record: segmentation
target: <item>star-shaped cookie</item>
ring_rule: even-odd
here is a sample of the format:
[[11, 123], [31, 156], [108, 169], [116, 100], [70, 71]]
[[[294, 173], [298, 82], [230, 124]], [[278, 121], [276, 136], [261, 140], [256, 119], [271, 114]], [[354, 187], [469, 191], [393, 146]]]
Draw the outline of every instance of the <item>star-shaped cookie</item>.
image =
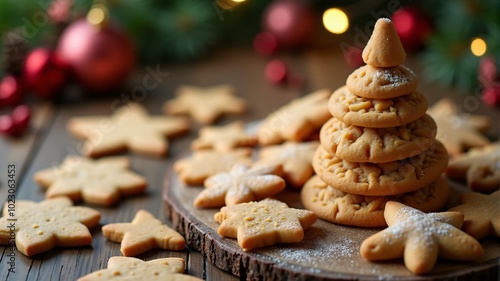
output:
[[258, 140], [260, 144], [265, 145], [277, 144], [287, 140], [292, 141], [301, 141], [305, 139], [322, 126], [331, 116], [328, 110], [328, 102], [331, 92], [329, 89], [322, 89], [298, 99], [292, 101], [266, 117], [259, 126], [257, 132]]
[[480, 148], [475, 148], [450, 160], [446, 173], [451, 178], [459, 180], [466, 180], [468, 186], [471, 190], [479, 192], [488, 193], [494, 192], [500, 188], [500, 142], [496, 142]]
[[259, 159], [256, 164], [266, 163], [271, 164], [281, 164], [283, 167], [283, 177], [287, 183], [295, 187], [300, 188], [314, 173], [312, 166], [312, 160], [315, 152], [320, 143], [316, 141], [303, 143], [291, 142], [286, 142], [283, 144], [264, 147], [259, 151]]
[[277, 200], [270, 199], [266, 199], [259, 202], [252, 202], [223, 207], [220, 211], [214, 215], [214, 219], [221, 224], [218, 229], [218, 233], [222, 236], [237, 238], [239, 246], [245, 251], [253, 249], [272, 245], [276, 243], [292, 243], [301, 241], [304, 236], [304, 230], [316, 222], [317, 217], [312, 211], [290, 208], [284, 203]]
[[124, 157], [108, 157], [97, 160], [74, 156], [68, 156], [61, 165], [35, 172], [34, 179], [38, 184], [47, 189], [46, 197], [51, 198], [59, 196], [66, 196], [70, 198], [74, 201], [81, 201], [108, 206], [114, 204], [118, 200], [121, 195], [133, 195], [141, 193], [145, 190], [147, 183], [145, 178], [129, 170], [130, 162], [128, 158]]
[[200, 128], [199, 137], [192, 142], [191, 147], [194, 150], [212, 149], [219, 151], [227, 151], [235, 149], [233, 148], [246, 147], [254, 147], [257, 143], [257, 139], [256, 137], [245, 132], [244, 124], [241, 122], [236, 122], [223, 126], [213, 126]]
[[371, 261], [393, 259], [403, 257], [406, 267], [415, 274], [423, 274], [429, 272], [434, 266], [438, 257], [455, 260], [475, 260], [481, 258], [483, 254], [483, 249], [480, 243], [475, 239], [459, 229], [462, 225], [464, 216], [458, 212], [425, 213], [395, 201], [388, 201], [385, 206], [384, 217], [390, 227], [366, 239], [361, 245], [360, 252], [363, 257]]
[[105, 225], [102, 227], [103, 235], [108, 239], [115, 242], [121, 242], [121, 246], [120, 250], [125, 257], [136, 256], [155, 248], [171, 250], [182, 250], [185, 246], [185, 239], [178, 233], [170, 228], [166, 225], [162, 225], [161, 221], [157, 219], [151, 214], [144, 210], [139, 210], [135, 216], [131, 223], [114, 223]]
[[231, 168], [228, 172], [222, 172], [214, 175], [206, 179], [204, 183], [205, 188], [196, 198], [193, 203], [197, 208], [209, 208], [226, 206], [263, 199], [275, 195], [285, 188], [285, 182], [280, 176], [283, 170], [281, 165], [274, 165], [266, 164], [250, 167], [244, 164], [237, 164]]
[[246, 102], [242, 99], [235, 96], [233, 87], [229, 85], [221, 85], [205, 88], [188, 85], [181, 85], [176, 92], [176, 98], [168, 101], [164, 105], [164, 112], [168, 114], [188, 114], [199, 123], [206, 124], [211, 124], [215, 122], [217, 118], [226, 113], [231, 113], [240, 114], [245, 112], [246, 108]]
[[451, 99], [446, 98], [439, 101], [428, 110], [428, 114], [435, 120], [438, 129], [436, 138], [442, 142], [450, 155], [458, 155], [466, 148], [483, 146], [489, 143], [489, 140], [479, 132], [486, 130], [490, 124], [489, 118], [485, 116], [468, 114], [459, 112], [458, 108]]
[[98, 157], [128, 150], [138, 153], [155, 156], [164, 156], [168, 151], [168, 142], [165, 137], [170, 136], [175, 136], [187, 132], [189, 128], [189, 124], [186, 119], [178, 117], [156, 116], [152, 118], [140, 104], [132, 103], [118, 109], [110, 116], [100, 116], [78, 117], [71, 118], [68, 122], [68, 131], [75, 136], [86, 140], [83, 146], [83, 154], [92, 157]]
[[477, 193], [467, 193], [460, 195], [459, 200], [460, 205], [459, 205], [449, 210], [463, 213], [465, 217], [462, 229], [467, 233], [477, 239], [480, 239], [489, 236], [495, 236], [500, 237], [500, 190], [488, 195]]
[[192, 185], [202, 185], [205, 179], [212, 175], [229, 170], [234, 165], [238, 163], [243, 163], [251, 166], [252, 161], [251, 157], [252, 151], [249, 149], [238, 149], [229, 152], [211, 151], [197, 151], [193, 152], [192, 156], [176, 161], [173, 167], [174, 171], [178, 173], [179, 177], [185, 184]]
[[100, 213], [90, 208], [77, 206], [72, 206], [72, 201], [66, 197], [59, 197], [38, 202], [20, 200], [16, 201], [16, 207], [10, 209], [6, 203], [3, 209], [3, 216], [0, 220], [0, 245], [8, 245], [14, 243], [10, 240], [12, 237], [11, 231], [15, 231], [15, 244], [17, 249], [26, 256], [32, 256], [39, 253], [45, 252], [55, 247], [69, 247], [86, 246], [92, 244], [92, 237], [88, 229], [98, 225], [100, 218]]
[[174, 280], [179, 281], [200, 281], [202, 280], [193, 276], [181, 274], [184, 272], [185, 264], [183, 259], [179, 258], [161, 258], [148, 261], [143, 261], [137, 258], [125, 257], [119, 257], [115, 256], [108, 259], [107, 269], [99, 270], [79, 278], [77, 281], [102, 281], [106, 280], [127, 281], [133, 280], [138, 281]]

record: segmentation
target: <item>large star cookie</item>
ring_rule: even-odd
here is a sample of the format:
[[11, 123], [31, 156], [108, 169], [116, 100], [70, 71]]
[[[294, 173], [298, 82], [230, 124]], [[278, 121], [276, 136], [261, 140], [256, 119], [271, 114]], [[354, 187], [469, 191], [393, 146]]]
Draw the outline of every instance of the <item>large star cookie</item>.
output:
[[282, 175], [282, 165], [277, 165], [263, 164], [249, 168], [246, 164], [237, 164], [228, 172], [224, 172], [216, 174], [206, 179], [204, 183], [205, 189], [198, 195], [194, 201], [194, 206], [201, 208], [221, 207], [225, 205], [229, 206], [250, 201], [259, 200], [272, 196], [276, 194], [285, 188], [285, 181], [277, 175]]
[[263, 145], [277, 144], [287, 140], [292, 141], [302, 141], [308, 137], [322, 126], [330, 117], [328, 109], [328, 100], [332, 92], [327, 89], [322, 89], [298, 99], [293, 100], [268, 116], [262, 122], [258, 128], [257, 135], [259, 142]]
[[460, 205], [449, 210], [463, 213], [465, 217], [464, 224], [462, 228], [464, 231], [477, 239], [480, 239], [489, 236], [495, 236], [500, 237], [500, 190], [499, 190], [489, 195], [485, 195], [478, 193], [468, 193], [460, 195], [459, 199]]
[[12, 231], [15, 231], [15, 243], [16, 247], [19, 251], [27, 256], [32, 256], [39, 253], [45, 252], [56, 246], [63, 247], [74, 247], [91, 245], [93, 239], [88, 229], [98, 225], [100, 218], [100, 212], [86, 207], [72, 206], [72, 201], [64, 196], [38, 202], [20, 200], [16, 202], [15, 208], [10, 208], [6, 202], [3, 211], [3, 216], [0, 220], [0, 245], [6, 245], [13, 244]]
[[256, 137], [245, 132], [244, 125], [242, 122], [236, 122], [223, 126], [213, 126], [200, 128], [199, 137], [192, 142], [191, 147], [193, 150], [212, 149], [219, 151], [228, 151], [240, 147], [254, 147], [257, 143]]
[[116, 242], [121, 242], [121, 246], [120, 250], [124, 256], [135, 256], [148, 251], [154, 248], [173, 250], [182, 250], [185, 246], [185, 239], [178, 233], [170, 228], [166, 225], [162, 225], [161, 221], [157, 219], [151, 214], [144, 210], [139, 210], [135, 216], [131, 223], [114, 223], [105, 225], [102, 227], [103, 235], [110, 240]]
[[271, 199], [266, 199], [259, 202], [252, 202], [223, 207], [220, 211], [214, 215], [214, 219], [221, 224], [217, 230], [220, 235], [233, 238], [237, 238], [239, 246], [245, 251], [261, 247], [269, 246], [278, 243], [292, 243], [301, 241], [304, 236], [304, 230], [316, 222], [317, 218], [312, 211], [289, 208], [285, 203]]
[[164, 111], [168, 114], [188, 114], [197, 121], [203, 124], [213, 124], [222, 114], [229, 113], [235, 113], [240, 114], [246, 111], [246, 101], [233, 95], [234, 90], [232, 86], [228, 85], [221, 85], [205, 88], [186, 85], [182, 85], [177, 89], [176, 98], [168, 101], [164, 104]]
[[192, 276], [181, 274], [184, 272], [185, 264], [183, 259], [179, 258], [162, 258], [149, 261], [143, 261], [137, 258], [123, 257], [115, 257], [110, 258], [108, 261], [107, 269], [99, 270], [79, 278], [77, 281], [97, 281], [120, 280], [127, 281], [131, 280], [140, 281], [170, 280], [187, 281], [201, 281], [201, 279]]
[[450, 160], [446, 173], [451, 178], [461, 180], [466, 180], [468, 187], [474, 191], [488, 193], [494, 192], [500, 188], [500, 141], [480, 148], [475, 148]]
[[460, 113], [457, 107], [451, 99], [446, 98], [439, 101], [428, 110], [428, 114], [435, 120], [438, 129], [437, 134], [437, 139], [441, 141], [445, 146], [449, 154], [454, 155], [458, 155], [466, 148], [483, 146], [489, 143], [489, 140], [479, 132], [488, 128], [490, 123], [489, 118], [485, 116]]
[[168, 143], [165, 137], [178, 135], [188, 131], [189, 127], [189, 123], [184, 118], [160, 116], [154, 117], [150, 116], [142, 106], [138, 104], [132, 103], [118, 109], [110, 116], [101, 116], [79, 117], [71, 118], [68, 123], [68, 129], [74, 136], [86, 139], [83, 148], [83, 152], [86, 156], [99, 157], [123, 151], [128, 149], [133, 152], [150, 155], [159, 156], [167, 155], [168, 147]]
[[115, 203], [121, 195], [132, 195], [144, 192], [147, 184], [146, 179], [127, 169], [130, 165], [129, 159], [125, 157], [109, 157], [96, 160], [73, 156], [68, 156], [60, 166], [54, 167], [39, 171], [34, 176], [34, 180], [43, 187], [47, 189], [46, 197], [51, 198], [59, 196], [66, 196], [70, 198], [74, 201], [79, 201], [83, 199], [86, 202], [109, 206]]
[[423, 274], [430, 271], [434, 266], [438, 257], [455, 260], [475, 260], [481, 258], [483, 254], [483, 248], [479, 242], [459, 229], [463, 222], [463, 214], [458, 212], [426, 213], [394, 201], [388, 201], [385, 207], [384, 216], [389, 227], [382, 231], [366, 239], [361, 245], [360, 252], [363, 257], [371, 261], [393, 259], [403, 257], [406, 267], [415, 274]]

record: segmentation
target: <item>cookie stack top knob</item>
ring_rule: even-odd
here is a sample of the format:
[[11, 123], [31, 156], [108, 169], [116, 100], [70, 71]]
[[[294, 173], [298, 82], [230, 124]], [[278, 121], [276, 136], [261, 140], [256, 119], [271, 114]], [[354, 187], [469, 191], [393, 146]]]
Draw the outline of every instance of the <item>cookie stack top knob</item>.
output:
[[384, 18], [377, 21], [373, 33], [362, 54], [363, 60], [366, 64], [375, 67], [394, 67], [403, 63], [406, 59], [406, 55], [399, 37], [392, 23], [389, 19]]

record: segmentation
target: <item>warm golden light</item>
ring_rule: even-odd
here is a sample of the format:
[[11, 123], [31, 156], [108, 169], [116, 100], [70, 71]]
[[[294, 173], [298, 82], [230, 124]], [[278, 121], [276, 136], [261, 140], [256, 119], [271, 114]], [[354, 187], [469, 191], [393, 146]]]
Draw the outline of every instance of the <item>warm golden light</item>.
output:
[[104, 22], [106, 18], [106, 14], [105, 10], [101, 7], [97, 5], [95, 7], [91, 8], [87, 16], [87, 19], [89, 23], [95, 25], [99, 25]]
[[471, 52], [476, 56], [481, 56], [485, 54], [487, 50], [487, 46], [485, 41], [481, 38], [474, 38], [471, 44], [470, 49], [471, 47]]
[[339, 34], [343, 33], [348, 29], [349, 25], [349, 21], [347, 15], [341, 10], [337, 8], [331, 8], [327, 10], [326, 10], [323, 15], [323, 23], [326, 29], [331, 32], [335, 34]]
[[230, 0], [233, 2], [240, 3], [246, 1], [244, 0]]

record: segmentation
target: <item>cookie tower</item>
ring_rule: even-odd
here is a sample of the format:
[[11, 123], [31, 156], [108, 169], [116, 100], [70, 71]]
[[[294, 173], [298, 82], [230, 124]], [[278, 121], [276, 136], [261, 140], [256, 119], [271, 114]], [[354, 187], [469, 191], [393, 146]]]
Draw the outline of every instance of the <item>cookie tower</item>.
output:
[[409, 69], [402, 65], [406, 57], [403, 47], [392, 23], [389, 19], [378, 19], [373, 33], [363, 52], [363, 59], [366, 65], [356, 70], [348, 77], [346, 85], [335, 91], [331, 96], [329, 102], [329, 110], [333, 117], [321, 128], [320, 139], [321, 144], [314, 157], [313, 166], [317, 176], [312, 178], [304, 187], [301, 195], [304, 206], [313, 211], [321, 218], [337, 223], [368, 227], [385, 226], [383, 211], [386, 201], [395, 200], [427, 212], [440, 210], [447, 201], [449, 189], [445, 180], [440, 177], [447, 165], [448, 155], [442, 144], [435, 140], [437, 127], [432, 118], [426, 114], [427, 102], [425, 98], [417, 89], [418, 82], [415, 74]]

